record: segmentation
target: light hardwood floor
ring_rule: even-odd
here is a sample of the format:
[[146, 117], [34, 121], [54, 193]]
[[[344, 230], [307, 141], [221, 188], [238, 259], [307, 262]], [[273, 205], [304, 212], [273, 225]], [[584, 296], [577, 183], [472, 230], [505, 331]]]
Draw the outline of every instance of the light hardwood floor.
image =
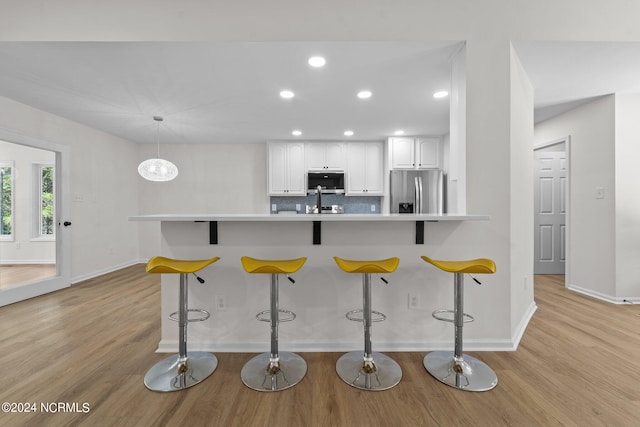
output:
[[0, 289], [3, 289], [30, 282], [36, 280], [56, 275], [56, 264], [6, 264], [4, 265], [0, 265]]
[[89, 403], [88, 413], [0, 413], [0, 425], [177, 426], [496, 426], [640, 426], [640, 306], [612, 305], [568, 291], [552, 276], [536, 276], [536, 299], [538, 307], [517, 351], [473, 353], [495, 369], [500, 381], [494, 390], [482, 393], [461, 392], [433, 380], [422, 366], [423, 353], [390, 353], [403, 367], [403, 379], [397, 387], [384, 392], [365, 392], [349, 387], [338, 378], [334, 367], [339, 353], [301, 353], [310, 366], [305, 380], [291, 389], [276, 393], [259, 393], [244, 387], [238, 374], [251, 354], [217, 353], [220, 367], [202, 383], [184, 391], [165, 394], [148, 391], [143, 384], [143, 376], [150, 366], [167, 355], [154, 353], [160, 336], [158, 275], [146, 275], [141, 264], [78, 284], [58, 292], [0, 308], [0, 375], [0, 402], [34, 402], [39, 406], [41, 402]]

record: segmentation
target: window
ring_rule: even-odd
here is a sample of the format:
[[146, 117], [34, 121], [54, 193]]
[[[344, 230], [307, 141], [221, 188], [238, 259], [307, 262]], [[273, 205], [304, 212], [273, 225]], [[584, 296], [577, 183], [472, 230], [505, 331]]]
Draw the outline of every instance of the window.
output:
[[0, 216], [1, 220], [0, 227], [0, 240], [13, 240], [13, 232], [14, 228], [13, 221], [13, 210], [14, 206], [13, 199], [14, 188], [13, 169], [13, 162], [0, 161], [0, 177], [1, 181], [0, 192]]
[[55, 238], [55, 171], [53, 165], [41, 164], [36, 164], [34, 169], [36, 174], [34, 182], [37, 183], [37, 187], [34, 198], [37, 205], [34, 212], [39, 213], [35, 219], [37, 221], [34, 228], [36, 238]]

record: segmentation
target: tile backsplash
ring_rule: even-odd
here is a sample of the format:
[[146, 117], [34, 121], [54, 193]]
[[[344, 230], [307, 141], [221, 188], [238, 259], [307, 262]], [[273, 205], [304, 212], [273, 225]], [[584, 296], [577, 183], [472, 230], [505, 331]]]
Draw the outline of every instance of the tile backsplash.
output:
[[[377, 214], [381, 213], [381, 197], [367, 196], [348, 197], [342, 194], [322, 194], [322, 205], [344, 205], [344, 214], [366, 214], [370, 213]], [[309, 195], [307, 196], [274, 196], [270, 197], [271, 214], [283, 211], [296, 211], [304, 214], [306, 211], [306, 205], [310, 205], [314, 206], [316, 203], [316, 195]], [[275, 204], [276, 209], [272, 210]], [[372, 205], [374, 210], [372, 212]]]

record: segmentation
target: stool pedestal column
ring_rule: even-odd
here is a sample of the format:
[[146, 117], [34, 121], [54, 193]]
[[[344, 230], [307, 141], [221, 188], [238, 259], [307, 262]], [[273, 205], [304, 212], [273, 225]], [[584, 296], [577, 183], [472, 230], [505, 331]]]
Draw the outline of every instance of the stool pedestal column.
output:
[[473, 391], [485, 391], [493, 389], [497, 384], [497, 377], [494, 371], [483, 362], [471, 356], [463, 354], [463, 328], [465, 321], [463, 302], [463, 273], [454, 273], [454, 313], [453, 321], [455, 329], [454, 346], [454, 352], [440, 351], [431, 352], [423, 358], [423, 365], [430, 374], [443, 383], [462, 390]]
[[[307, 365], [303, 358], [292, 352], [279, 352], [278, 345], [278, 330], [280, 321], [292, 321], [295, 317], [294, 313], [279, 308], [279, 287], [277, 274], [271, 274], [270, 307], [268, 311], [271, 331], [270, 337], [271, 341], [270, 353], [263, 353], [253, 358], [242, 367], [241, 376], [243, 383], [250, 388], [259, 391], [280, 391], [294, 386], [303, 379], [307, 371]], [[264, 311], [257, 315], [257, 320], [268, 320], [259, 317], [268, 312]], [[280, 312], [290, 315], [285, 319], [280, 319]]]
[[[350, 352], [341, 356], [336, 364], [336, 370], [341, 379], [355, 388], [372, 391], [389, 389], [398, 384], [402, 376], [402, 371], [399, 365], [391, 358], [383, 354], [372, 351], [371, 334], [371, 328], [373, 323], [371, 297], [371, 273], [363, 273], [363, 298], [362, 321], [364, 328], [364, 354], [359, 351]], [[349, 316], [350, 312], [346, 317], [353, 321]]]
[[216, 356], [211, 353], [199, 351], [187, 353], [187, 326], [189, 322], [188, 311], [195, 311], [206, 314], [206, 317], [195, 320], [206, 320], [210, 314], [204, 310], [188, 310], [188, 277], [186, 273], [180, 273], [179, 304], [178, 318], [179, 332], [179, 353], [155, 364], [146, 374], [144, 378], [144, 383], [150, 390], [166, 392], [185, 389], [199, 383], [213, 373], [219, 363]]

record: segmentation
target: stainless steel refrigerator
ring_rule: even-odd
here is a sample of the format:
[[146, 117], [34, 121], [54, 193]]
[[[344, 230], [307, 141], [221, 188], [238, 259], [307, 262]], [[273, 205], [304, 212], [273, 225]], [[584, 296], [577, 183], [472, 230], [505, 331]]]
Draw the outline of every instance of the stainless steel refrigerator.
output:
[[413, 171], [397, 170], [390, 171], [390, 213], [420, 213], [441, 214], [446, 212], [445, 187], [445, 176], [442, 170], [436, 170]]

